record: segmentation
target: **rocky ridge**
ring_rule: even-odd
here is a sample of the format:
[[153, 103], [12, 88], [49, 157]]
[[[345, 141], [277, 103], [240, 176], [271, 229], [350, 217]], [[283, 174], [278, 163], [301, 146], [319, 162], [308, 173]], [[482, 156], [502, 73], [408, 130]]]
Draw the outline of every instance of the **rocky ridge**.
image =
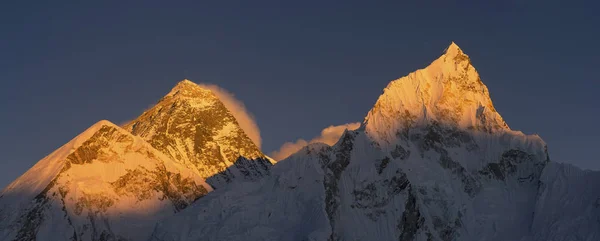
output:
[[271, 164], [237, 124], [236, 120], [212, 93], [185, 79], [154, 106], [123, 128], [106, 121], [100, 121], [42, 160], [6, 188], [0, 195], [0, 240], [148, 240], [157, 221], [181, 211], [216, 187], [220, 188], [236, 180], [253, 181], [269, 174]]

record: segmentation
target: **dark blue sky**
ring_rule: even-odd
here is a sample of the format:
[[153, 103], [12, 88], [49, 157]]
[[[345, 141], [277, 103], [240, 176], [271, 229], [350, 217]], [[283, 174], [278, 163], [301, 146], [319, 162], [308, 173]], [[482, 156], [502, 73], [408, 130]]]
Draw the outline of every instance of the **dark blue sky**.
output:
[[446, 1], [424, 1], [418, 4], [406, 4], [399, 1], [241, 1], [112, 1], [75, 1], [68, 3], [5, 1], [0, 6], [0, 136], [0, 187], [5, 186], [39, 160], [97, 121], [105, 118], [118, 124], [135, 117], [169, 91], [182, 78], [216, 84], [234, 93], [255, 116], [263, 137], [263, 150], [267, 153], [278, 148], [282, 143], [300, 138], [311, 139], [326, 126], [361, 121], [388, 82], [425, 66], [438, 57], [451, 41], [455, 41], [471, 58], [491, 93], [495, 106], [512, 128], [541, 135], [548, 144], [552, 160], [572, 163], [585, 168], [600, 169], [600, 161], [596, 148], [600, 147], [599, 69], [600, 5], [594, 1], [468, 1], [461, 4], [451, 4]]

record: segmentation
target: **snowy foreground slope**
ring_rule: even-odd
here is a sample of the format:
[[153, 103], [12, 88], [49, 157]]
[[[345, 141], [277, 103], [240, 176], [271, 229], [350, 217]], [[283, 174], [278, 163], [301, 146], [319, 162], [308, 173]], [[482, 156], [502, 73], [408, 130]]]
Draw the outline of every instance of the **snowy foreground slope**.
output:
[[541, 180], [542, 184], [540, 189], [535, 211], [534, 221], [532, 225], [532, 235], [534, 240], [547, 240], [551, 241], [568, 240], [584, 240], [589, 241], [596, 240], [600, 240], [600, 172], [596, 171], [584, 171], [568, 164], [550, 163], [545, 167]]
[[585, 172], [572, 167], [550, 162], [545, 144], [539, 137], [511, 130], [494, 108], [487, 89], [468, 58], [453, 42], [443, 55], [429, 66], [389, 83], [358, 131], [346, 131], [336, 145], [313, 144], [275, 165], [268, 176], [256, 182], [235, 183], [210, 193], [183, 211], [160, 222], [152, 234], [152, 241], [194, 240], [324, 240], [523, 240], [600, 240], [598, 173]]
[[269, 174], [271, 164], [239, 127], [231, 114], [213, 94], [184, 79], [152, 108], [143, 114], [124, 129], [107, 121], [100, 121], [39, 162], [0, 193], [0, 241], [24, 240], [148, 240], [157, 221], [180, 211], [215, 188], [219, 188], [236, 180], [252, 181]]

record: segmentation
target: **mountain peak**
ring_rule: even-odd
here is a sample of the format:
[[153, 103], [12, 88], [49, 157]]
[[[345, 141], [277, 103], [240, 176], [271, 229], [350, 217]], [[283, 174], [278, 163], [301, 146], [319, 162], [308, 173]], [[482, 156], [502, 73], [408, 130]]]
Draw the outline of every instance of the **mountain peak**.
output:
[[[233, 115], [213, 92], [186, 79], [181, 81], [165, 96], [154, 106], [150, 108], [137, 118], [123, 127], [128, 130], [134, 135], [141, 137], [155, 148], [180, 163], [196, 171], [199, 176], [206, 179], [218, 176], [229, 182], [232, 172], [230, 167], [234, 165], [241, 166], [238, 161], [242, 159], [246, 160], [259, 160], [256, 162], [250, 161], [248, 165], [264, 165], [253, 169], [261, 171], [269, 168], [264, 163], [268, 162], [264, 155], [241, 128]], [[212, 186], [217, 188], [224, 184], [223, 180], [213, 178], [209, 181]], [[261, 174], [254, 171], [248, 171], [249, 174]]]
[[458, 55], [459, 54], [463, 54], [463, 52], [461, 48], [453, 41], [452, 41], [450, 45], [446, 48], [445, 55], [454, 56]]
[[181, 88], [192, 87], [196, 85], [198, 85], [188, 79], [184, 79], [180, 81], [176, 84], [175, 88], [176, 87], [177, 88]]
[[197, 84], [187, 79], [184, 79], [176, 84], [172, 89], [167, 95], [167, 96], [171, 96], [194, 97], [212, 97], [216, 98], [213, 93], [209, 90], [201, 87]]
[[97, 131], [106, 126], [113, 127], [117, 126], [108, 120], [101, 120], [92, 125], [73, 139], [45, 157], [37, 163], [29, 170], [14, 181], [1, 192], [0, 196], [7, 194], [14, 191], [25, 191], [30, 195], [21, 195], [23, 199], [31, 198], [41, 192], [59, 172], [63, 166], [64, 159], [96, 133]]
[[367, 123], [366, 130], [377, 140], [384, 140], [388, 142], [396, 138], [397, 133], [402, 133], [416, 126], [425, 126], [433, 124], [456, 127], [467, 130], [480, 130], [489, 133], [508, 128], [501, 116], [497, 113], [493, 105], [487, 88], [483, 83], [468, 57], [453, 41], [443, 55], [434, 61], [428, 66], [399, 79], [393, 81], [386, 87], [373, 108], [365, 119]]
[[184, 208], [207, 193], [212, 188], [192, 169], [184, 166], [155, 149], [148, 143], [106, 120], [102, 120], [93, 125], [72, 140], [37, 163], [0, 194], [0, 232], [3, 240], [38, 240], [42, 237], [52, 240], [65, 240], [67, 232], [72, 240], [148, 240], [151, 230], [158, 220]]
[[[468, 70], [468, 68], [474, 68], [471, 63], [469, 56], [463, 52], [463, 51], [455, 42], [451, 42], [451, 43], [446, 49], [444, 53], [437, 61], [446, 66], [451, 68]], [[431, 64], [434, 65], [435, 62]]]
[[108, 120], [100, 120], [91, 126], [88, 130], [97, 129], [98, 129], [103, 126], [116, 127], [116, 124], [115, 124]]
[[126, 125], [120, 127], [107, 120], [99, 121], [69, 142], [40, 161], [0, 193], [0, 240], [35, 240], [37, 236], [61, 241], [73, 233], [73, 240], [148, 240], [152, 229], [158, 220], [181, 210], [214, 188], [220, 188], [234, 181], [255, 181], [269, 174], [271, 163], [239, 126], [232, 114], [212, 92], [186, 79], [180, 82], [154, 106]]

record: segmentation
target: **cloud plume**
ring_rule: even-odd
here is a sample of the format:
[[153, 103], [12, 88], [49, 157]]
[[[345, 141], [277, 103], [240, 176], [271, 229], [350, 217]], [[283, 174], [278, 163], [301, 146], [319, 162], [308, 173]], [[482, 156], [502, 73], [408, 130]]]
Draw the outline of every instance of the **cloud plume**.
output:
[[259, 149], [261, 148], [262, 140], [260, 135], [260, 131], [255, 121], [254, 117], [251, 113], [247, 111], [244, 104], [239, 100], [235, 98], [234, 94], [216, 85], [210, 84], [198, 84], [203, 88], [211, 90], [231, 113], [235, 118], [239, 125], [253, 142], [256, 144]]
[[294, 142], [287, 142], [282, 145], [277, 151], [270, 153], [270, 157], [278, 161], [282, 160], [286, 158], [292, 154], [296, 152], [305, 146], [311, 143], [315, 143], [320, 142], [330, 145], [335, 144], [343, 133], [345, 129], [354, 130], [360, 127], [360, 122], [356, 122], [354, 123], [349, 123], [341, 125], [334, 126], [330, 126], [322, 130], [320, 135], [314, 138], [309, 141], [303, 139], [299, 139]]

